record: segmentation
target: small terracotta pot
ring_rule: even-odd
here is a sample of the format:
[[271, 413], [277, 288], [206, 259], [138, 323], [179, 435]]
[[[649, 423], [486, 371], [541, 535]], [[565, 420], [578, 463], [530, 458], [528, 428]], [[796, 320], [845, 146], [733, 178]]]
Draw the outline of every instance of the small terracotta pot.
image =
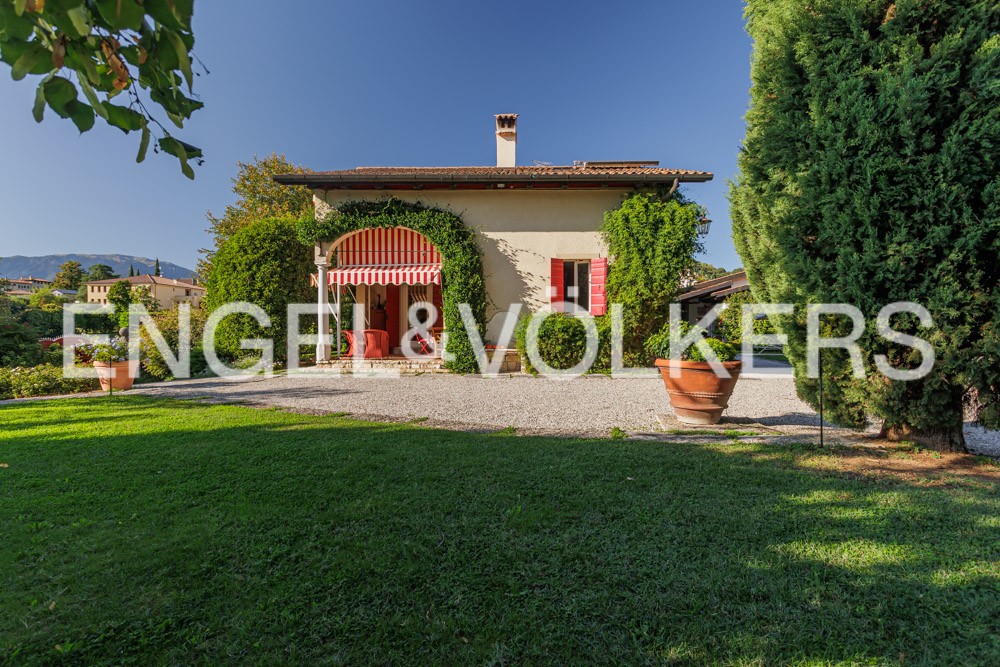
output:
[[[655, 365], [659, 369], [672, 406], [679, 421], [690, 424], [703, 425], [715, 424], [720, 421], [739, 376], [742, 365], [742, 361], [722, 362], [731, 378], [718, 377], [707, 362], [681, 361], [657, 359]], [[671, 370], [674, 366], [680, 368], [679, 376], [671, 378]]]
[[111, 363], [94, 361], [93, 365], [97, 372], [102, 391], [117, 390], [127, 390], [132, 388], [134, 379], [138, 374], [138, 362], [124, 361]]

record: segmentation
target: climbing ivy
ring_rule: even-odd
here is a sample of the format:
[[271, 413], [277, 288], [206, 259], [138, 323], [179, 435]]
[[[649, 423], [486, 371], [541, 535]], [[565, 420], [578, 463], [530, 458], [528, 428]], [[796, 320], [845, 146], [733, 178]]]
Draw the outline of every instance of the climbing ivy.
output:
[[700, 249], [696, 232], [698, 220], [706, 214], [702, 207], [686, 200], [678, 194], [636, 192], [626, 196], [618, 208], [605, 214], [601, 231], [611, 257], [606, 289], [609, 304], [622, 304], [625, 322], [623, 342], [626, 355], [633, 360], [641, 357], [645, 340], [658, 331], [669, 318], [669, 307], [677, 292], [682, 272], [691, 267], [694, 253]]
[[486, 313], [486, 293], [481, 254], [473, 231], [454, 213], [416, 203], [410, 203], [393, 197], [376, 201], [352, 201], [343, 203], [322, 220], [308, 218], [299, 222], [298, 235], [301, 242], [310, 246], [320, 241], [333, 241], [348, 233], [362, 229], [404, 227], [423, 234], [442, 254], [442, 301], [445, 321], [449, 324], [447, 347], [451, 360], [446, 362], [446, 367], [457, 372], [475, 372], [477, 368], [474, 352], [460, 315], [459, 304], [468, 303], [478, 325], [480, 337], [484, 336]]

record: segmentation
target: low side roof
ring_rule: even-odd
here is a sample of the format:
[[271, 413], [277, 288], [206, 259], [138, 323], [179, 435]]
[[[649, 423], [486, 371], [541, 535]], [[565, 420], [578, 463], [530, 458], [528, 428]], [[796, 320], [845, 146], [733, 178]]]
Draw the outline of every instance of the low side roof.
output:
[[748, 282], [745, 271], [738, 271], [722, 277], [697, 283], [682, 290], [675, 299], [679, 302], [694, 299], [719, 299], [737, 292], [749, 290]]

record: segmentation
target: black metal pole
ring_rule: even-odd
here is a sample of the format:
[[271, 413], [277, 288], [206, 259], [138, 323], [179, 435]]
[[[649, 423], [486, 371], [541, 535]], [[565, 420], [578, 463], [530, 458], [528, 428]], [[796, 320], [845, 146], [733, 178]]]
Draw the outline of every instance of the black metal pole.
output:
[[821, 448], [825, 446], [824, 441], [824, 395], [823, 376], [822, 353], [822, 348], [818, 349], [819, 383], [819, 402], [820, 432], [820, 444]]

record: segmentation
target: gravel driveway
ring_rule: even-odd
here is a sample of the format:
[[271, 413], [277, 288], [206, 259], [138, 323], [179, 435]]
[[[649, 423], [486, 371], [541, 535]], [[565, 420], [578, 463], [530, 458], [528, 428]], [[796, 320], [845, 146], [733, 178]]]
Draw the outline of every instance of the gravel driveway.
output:
[[[317, 374], [306, 376], [279, 376], [244, 380], [204, 379], [138, 386], [134, 393], [176, 397], [204, 397], [320, 412], [343, 412], [400, 419], [426, 419], [495, 428], [513, 427], [519, 430], [538, 430], [605, 435], [614, 426], [630, 431], [653, 431], [660, 427], [656, 415], [671, 412], [665, 391], [659, 378], [616, 380], [597, 375], [562, 382], [518, 375], [495, 378], [441, 374], [379, 378]], [[728, 415], [764, 417], [819, 424], [813, 412], [796, 398], [787, 381], [741, 378]]]
[[[134, 393], [181, 398], [196, 398], [270, 406], [320, 413], [349, 413], [356, 416], [395, 420], [420, 420], [435, 424], [484, 429], [516, 428], [520, 432], [539, 432], [606, 436], [614, 426], [631, 433], [652, 432], [665, 428], [658, 416], [669, 422], [672, 413], [660, 378], [615, 380], [602, 376], [590, 376], [564, 382], [518, 375], [493, 378], [440, 374], [378, 378], [315, 373], [304, 376], [240, 379], [200, 379], [138, 386]], [[819, 420], [814, 410], [797, 398], [791, 377], [762, 373], [741, 377], [725, 416], [731, 428], [762, 428], [783, 435], [816, 436]], [[966, 430], [971, 449], [1000, 456], [1000, 433], [971, 427]], [[830, 429], [832, 438], [849, 433], [838, 429]]]

